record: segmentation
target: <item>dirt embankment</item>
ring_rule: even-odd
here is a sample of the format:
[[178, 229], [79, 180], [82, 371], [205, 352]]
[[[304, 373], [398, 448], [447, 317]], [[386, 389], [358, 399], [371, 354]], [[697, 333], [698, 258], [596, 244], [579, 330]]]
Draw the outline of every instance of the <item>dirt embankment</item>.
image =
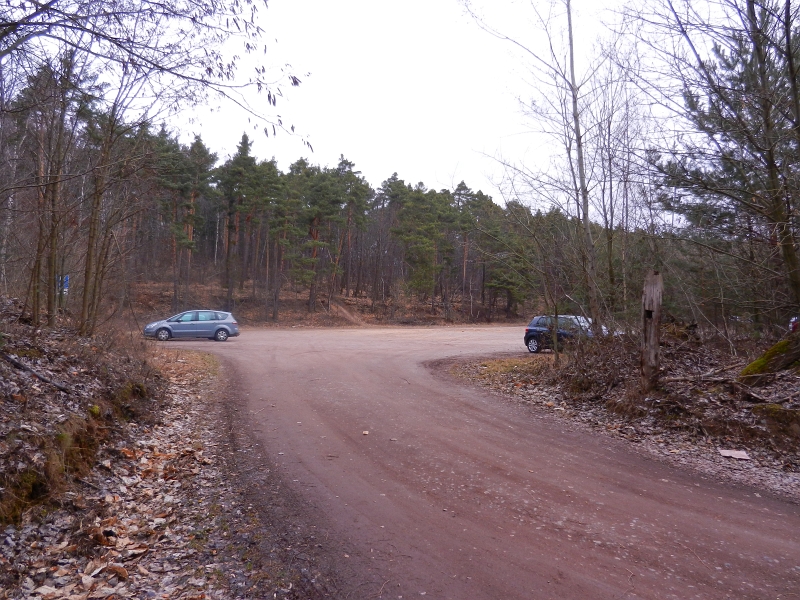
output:
[[[324, 297], [318, 298], [316, 310], [309, 312], [308, 291], [282, 290], [279, 303], [278, 320], [273, 319], [272, 303], [255, 298], [250, 290], [237, 290], [234, 294], [233, 313], [241, 324], [262, 327], [343, 327], [377, 325], [432, 326], [468, 324], [522, 324], [528, 323], [524, 307], [508, 314], [500, 308], [464, 303], [444, 304], [440, 298], [423, 302], [414, 297], [374, 299], [363, 295], [346, 297], [334, 295], [330, 301]], [[151, 320], [164, 318], [182, 310], [197, 308], [223, 309], [226, 302], [226, 292], [217, 285], [194, 285], [184, 293], [177, 307], [173, 306], [172, 286], [161, 283], [140, 283], [131, 291], [134, 309], [127, 309], [119, 316], [129, 320], [131, 327], [138, 329]]]
[[[7, 300], [0, 309], [3, 332], [0, 365], [0, 598], [70, 599], [75, 600], [137, 598], [306, 598], [324, 594], [328, 584], [303, 549], [309, 540], [299, 539], [291, 526], [292, 504], [284, 492], [274, 496], [268, 516], [253, 507], [246, 481], [238, 471], [240, 447], [230, 439], [224, 402], [228, 387], [210, 356], [134, 341], [131, 346], [108, 339], [81, 340], [67, 329], [38, 331], [14, 321], [19, 307]], [[276, 492], [282, 489], [281, 481], [270, 481]]]

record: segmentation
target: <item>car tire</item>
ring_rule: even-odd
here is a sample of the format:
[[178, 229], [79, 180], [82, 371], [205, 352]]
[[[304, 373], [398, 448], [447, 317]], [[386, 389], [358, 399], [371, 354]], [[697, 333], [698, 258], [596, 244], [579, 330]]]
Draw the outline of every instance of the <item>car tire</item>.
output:
[[534, 353], [538, 353], [541, 349], [541, 345], [537, 337], [534, 336], [528, 339], [527, 346], [529, 352]]
[[220, 329], [215, 332], [214, 338], [216, 341], [223, 342], [227, 340], [229, 336], [228, 332], [224, 329]]
[[169, 330], [165, 328], [162, 328], [157, 331], [155, 336], [157, 340], [162, 341], [167, 341], [171, 338], [171, 334]]

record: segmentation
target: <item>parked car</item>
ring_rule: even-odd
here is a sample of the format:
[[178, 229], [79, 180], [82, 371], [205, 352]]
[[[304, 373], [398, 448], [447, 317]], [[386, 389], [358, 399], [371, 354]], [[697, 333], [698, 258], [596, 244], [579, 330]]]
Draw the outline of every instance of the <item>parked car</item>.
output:
[[167, 319], [153, 322], [146, 325], [143, 332], [146, 337], [153, 337], [161, 341], [166, 341], [172, 338], [207, 338], [225, 342], [230, 337], [235, 337], [240, 334], [237, 322], [231, 313], [211, 310], [190, 310], [175, 315]]
[[524, 342], [529, 351], [535, 353], [547, 348], [552, 348], [552, 331], [557, 329], [557, 338], [560, 344], [580, 336], [592, 337], [591, 322], [587, 317], [572, 315], [558, 315], [558, 328], [554, 328], [555, 316], [535, 316], [525, 329]]
[[800, 331], [800, 317], [795, 316], [790, 319], [789, 327], [789, 331], [791, 332], [795, 332]]

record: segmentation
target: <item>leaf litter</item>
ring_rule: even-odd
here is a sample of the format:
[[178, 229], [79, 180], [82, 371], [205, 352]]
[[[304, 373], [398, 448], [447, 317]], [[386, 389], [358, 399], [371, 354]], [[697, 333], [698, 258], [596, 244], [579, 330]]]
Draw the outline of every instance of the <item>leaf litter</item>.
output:
[[[105, 401], [128, 388], [132, 369], [117, 366], [137, 361], [99, 348], [97, 341], [79, 340], [68, 330], [39, 331], [11, 322], [18, 305], [0, 298], [0, 319], [4, 326], [4, 351], [40, 374], [69, 388], [69, 393], [6, 361], [0, 361], [0, 465], [3, 475], [0, 500], [21, 499], [18, 483], [36, 475], [32, 483], [43, 486], [41, 498], [30, 493], [18, 502], [18, 513], [6, 512], [0, 530], [0, 598], [42, 600], [149, 599], [310, 598], [325, 595], [330, 585], [314, 567], [314, 557], [302, 553], [304, 542], [277, 520], [265, 526], [262, 506], [254, 508], [236, 472], [236, 450], [223, 426], [226, 415], [213, 394], [198, 395], [197, 390], [214, 390], [216, 364], [206, 355], [170, 349], [151, 351], [146, 369], [151, 379], [138, 404], [126, 396], [115, 403]], [[96, 444], [80, 463], [44, 455], [55, 451], [70, 452], [79, 444]], [[90, 423], [96, 434], [91, 440], [82, 429], [64, 429], [64, 423]], [[55, 463], [62, 479], [44, 477]], [[76, 434], [70, 445], [60, 444], [68, 430]]]

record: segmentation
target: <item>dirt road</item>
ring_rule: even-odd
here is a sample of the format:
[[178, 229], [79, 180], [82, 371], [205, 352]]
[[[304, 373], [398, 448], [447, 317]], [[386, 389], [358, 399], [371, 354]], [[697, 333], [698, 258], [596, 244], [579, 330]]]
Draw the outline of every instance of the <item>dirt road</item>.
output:
[[331, 568], [341, 575], [342, 597], [357, 598], [543, 599], [696, 598], [776, 599], [797, 598], [800, 587], [800, 507], [748, 488], [724, 485], [667, 466], [629, 450], [621, 441], [580, 431], [550, 414], [505, 402], [431, 371], [423, 362], [449, 357], [524, 351], [521, 328], [484, 328], [253, 330], [225, 343], [169, 342], [216, 353], [238, 382], [239, 412], [256, 445], [247, 458], [255, 471], [277, 466], [287, 486], [307, 504], [308, 526], [319, 530], [320, 547], [330, 549]]

